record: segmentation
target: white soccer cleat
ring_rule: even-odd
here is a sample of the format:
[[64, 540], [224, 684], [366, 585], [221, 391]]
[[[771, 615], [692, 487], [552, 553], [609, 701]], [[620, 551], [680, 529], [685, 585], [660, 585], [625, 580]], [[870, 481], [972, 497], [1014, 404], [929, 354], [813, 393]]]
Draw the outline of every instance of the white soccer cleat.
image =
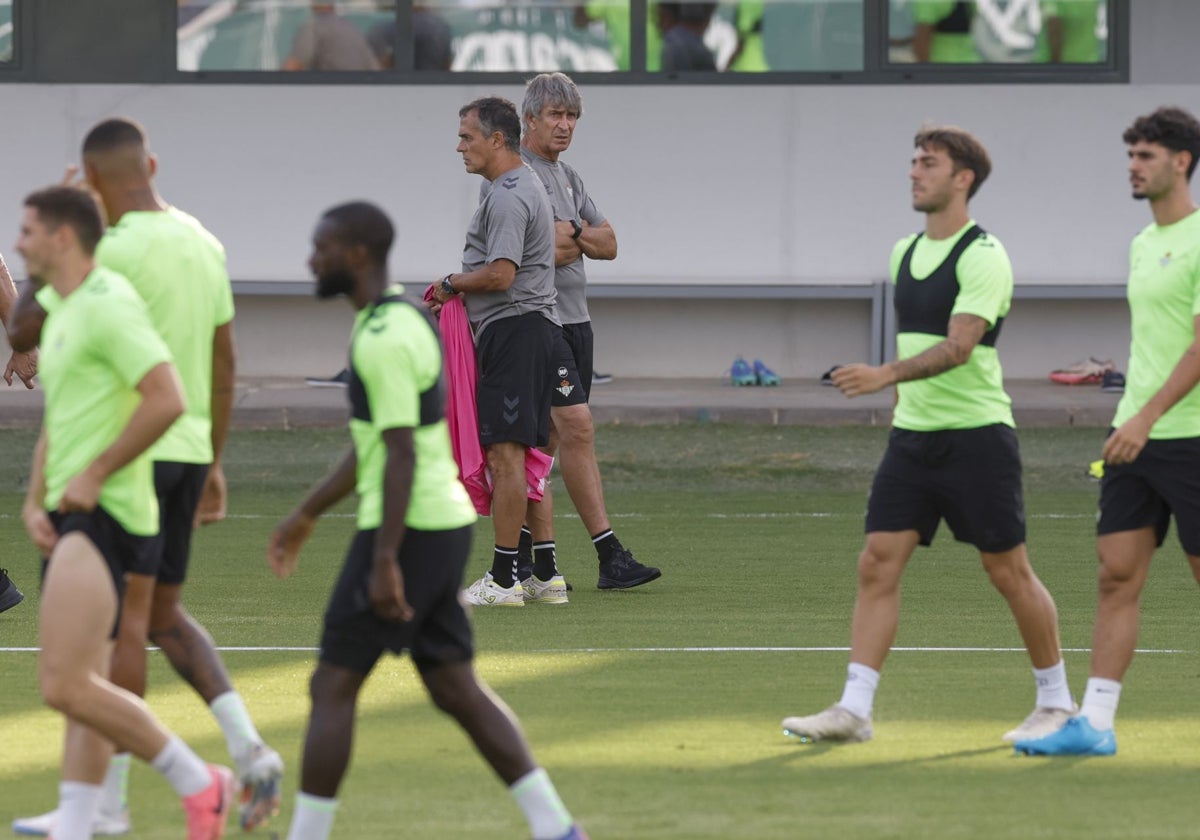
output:
[[239, 822], [243, 830], [248, 831], [268, 824], [271, 818], [279, 813], [281, 802], [280, 784], [284, 768], [283, 760], [278, 753], [264, 744], [256, 744], [237, 763], [237, 776], [240, 790], [239, 801]]
[[[59, 813], [57, 809], [41, 815], [13, 820], [12, 829], [15, 834], [26, 836], [49, 836], [57, 825]], [[128, 810], [113, 814], [98, 812], [92, 827], [92, 834], [96, 836], [118, 836], [128, 834], [132, 828]]]
[[1046, 707], [1036, 707], [1020, 725], [1004, 734], [1002, 738], [1005, 742], [1014, 743], [1018, 741], [1035, 740], [1046, 736], [1061, 729], [1067, 720], [1078, 713], [1078, 708], [1074, 706], [1071, 710]]
[[521, 582], [525, 602], [530, 603], [555, 604], [568, 604], [568, 598], [565, 578], [561, 575], [556, 575], [546, 582], [532, 575], [527, 579]]
[[818, 713], [810, 716], [785, 718], [782, 722], [784, 734], [797, 738], [803, 742], [831, 741], [854, 742], [868, 741], [873, 735], [872, 720], [862, 718], [840, 705], [836, 704]]
[[484, 577], [473, 583], [463, 592], [467, 603], [478, 606], [524, 606], [525, 594], [521, 585], [516, 583], [510, 588], [501, 587], [495, 583], [489, 571]]

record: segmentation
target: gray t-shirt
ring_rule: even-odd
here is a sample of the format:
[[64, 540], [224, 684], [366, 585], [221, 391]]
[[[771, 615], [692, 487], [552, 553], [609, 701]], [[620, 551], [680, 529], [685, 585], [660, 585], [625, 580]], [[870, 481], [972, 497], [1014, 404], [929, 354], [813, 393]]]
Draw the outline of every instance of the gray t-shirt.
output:
[[[552, 162], [522, 147], [522, 157], [546, 185], [555, 220], [571, 220], [584, 221], [593, 226], [602, 224], [607, 220], [588, 194], [580, 176], [573, 168], [562, 162]], [[575, 262], [555, 267], [555, 283], [558, 293], [558, 314], [564, 325], [590, 322], [586, 296], [586, 276], [584, 259], [581, 255]]]
[[289, 58], [294, 59], [310, 70], [344, 71], [379, 70], [380, 65], [364, 33], [352, 23], [334, 13], [314, 13], [298, 32], [293, 43]]
[[498, 259], [506, 259], [518, 266], [513, 284], [507, 290], [464, 294], [464, 302], [477, 339], [489, 324], [499, 319], [537, 312], [558, 326], [554, 277], [554, 220], [546, 188], [531, 168], [524, 164], [500, 175], [494, 182], [485, 182], [481, 191], [481, 201], [468, 227], [462, 262], [463, 272], [474, 271]]

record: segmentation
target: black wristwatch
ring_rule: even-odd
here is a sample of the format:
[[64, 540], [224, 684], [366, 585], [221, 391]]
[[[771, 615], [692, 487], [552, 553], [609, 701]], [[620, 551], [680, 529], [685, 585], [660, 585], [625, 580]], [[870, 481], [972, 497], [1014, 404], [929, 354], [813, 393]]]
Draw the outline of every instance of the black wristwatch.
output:
[[454, 295], [456, 292], [452, 285], [451, 280], [452, 274], [447, 274], [440, 282], [441, 289], [445, 295]]
[[576, 219], [570, 219], [569, 221], [573, 228], [572, 239], [578, 240], [584, 229], [582, 225]]

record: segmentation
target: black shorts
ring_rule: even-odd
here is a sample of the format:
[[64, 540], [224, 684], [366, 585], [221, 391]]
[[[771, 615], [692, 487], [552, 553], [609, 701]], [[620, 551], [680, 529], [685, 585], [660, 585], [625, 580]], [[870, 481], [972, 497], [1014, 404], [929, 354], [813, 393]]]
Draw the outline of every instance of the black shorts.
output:
[[1185, 552], [1193, 556], [1200, 556], [1200, 437], [1163, 440], [1149, 440], [1135, 461], [1129, 464], [1105, 465], [1100, 488], [1100, 511], [1097, 527], [1097, 536], [1151, 527], [1155, 529], [1157, 545], [1162, 546], [1169, 529], [1170, 517], [1174, 514], [1180, 542]]
[[205, 464], [156, 461], [154, 465], [154, 480], [160, 515], [160, 528], [158, 536], [154, 538], [153, 548], [142, 568], [129, 570], [134, 573], [156, 577], [157, 581], [166, 584], [179, 585], [184, 582], [189, 562], [194, 519], [209, 467]]
[[367, 675], [386, 649], [398, 654], [408, 649], [417, 667], [423, 670], [436, 666], [470, 661], [473, 657], [473, 637], [470, 623], [461, 596], [462, 581], [470, 547], [472, 530], [470, 526], [448, 531], [407, 530], [398, 557], [404, 580], [405, 597], [415, 612], [412, 620], [402, 623], [387, 622], [376, 616], [370, 605], [368, 589], [376, 529], [357, 532], [350, 546], [343, 567], [328, 604], [320, 646], [319, 660]]
[[[123, 526], [102, 508], [98, 507], [89, 513], [73, 512], [64, 514], [57, 511], [49, 511], [50, 518], [60, 537], [72, 532], [79, 532], [88, 538], [96, 548], [108, 567], [117, 594], [117, 616], [109, 638], [116, 638], [120, 619], [125, 587], [125, 574], [144, 565], [152, 550], [153, 537], [138, 536], [128, 533]], [[49, 560], [43, 562], [43, 577]]]
[[480, 336], [476, 349], [478, 377], [476, 398], [481, 442], [485, 447], [495, 443], [512, 442], [528, 446], [545, 446], [549, 442], [551, 391], [554, 384], [555, 336], [561, 332], [561, 328], [535, 312], [498, 320], [488, 325]]
[[956, 539], [976, 546], [982, 552], [1004, 552], [1025, 543], [1026, 533], [1022, 487], [1022, 471], [1016, 432], [1010, 427], [999, 424], [972, 429], [923, 432], [893, 429], [871, 489], [866, 520], [866, 533], [918, 530], [921, 545], [930, 546], [941, 519], [945, 519]]
[[556, 341], [556, 382], [552, 396], [552, 407], [562, 407], [588, 403], [593, 372], [593, 333], [590, 321], [582, 323], [563, 325], [560, 337]]

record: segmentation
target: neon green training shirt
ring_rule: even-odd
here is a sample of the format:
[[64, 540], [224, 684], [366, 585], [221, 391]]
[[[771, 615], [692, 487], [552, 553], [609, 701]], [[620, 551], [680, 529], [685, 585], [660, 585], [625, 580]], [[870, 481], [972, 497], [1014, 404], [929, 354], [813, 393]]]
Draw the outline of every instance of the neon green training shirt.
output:
[[[975, 347], [966, 363], [931, 378], [899, 383], [893, 425], [898, 428], [917, 431], [977, 428], [997, 424], [1015, 426], [1011, 409], [1011, 400], [1004, 389], [1002, 371], [996, 348], [981, 345]], [[956, 273], [959, 289], [950, 315], [969, 314], [984, 318], [990, 330], [1010, 309], [1013, 290], [1013, 274], [1011, 264], [1003, 246], [994, 236], [987, 234], [968, 245], [957, 264]], [[944, 240], [931, 240], [923, 235], [918, 242], [910, 264], [910, 273], [918, 282], [931, 276], [944, 262], [960, 238], [975, 224], [971, 221], [954, 235]], [[944, 340], [945, 335], [901, 331], [897, 336], [897, 357], [903, 359], [915, 356]], [[891, 254], [891, 278], [895, 284], [904, 255], [916, 237], [915, 233], [900, 240]]]
[[350, 430], [357, 458], [356, 488], [359, 498], [357, 521], [359, 530], [379, 528], [383, 520], [383, 492], [386, 449], [381, 435], [384, 431], [397, 428], [413, 428], [415, 464], [409, 504], [405, 518], [406, 526], [425, 531], [453, 530], [475, 522], [476, 512], [458, 476], [446, 420], [440, 337], [421, 310], [402, 300], [403, 286], [391, 286], [383, 302], [365, 308], [357, 314], [351, 344], [351, 380], [348, 392], [351, 403]]
[[[168, 349], [150, 322], [146, 306], [125, 278], [98, 265], [77, 289], [56, 305], [44, 323], [39, 359], [39, 372], [45, 393], [44, 428], [47, 443], [45, 469], [46, 491], [45, 508], [55, 510], [69, 481], [85, 469], [118, 438], [141, 399], [136, 387], [156, 365], [172, 360]], [[151, 536], [159, 532], [159, 517], [151, 459], [147, 451], [110, 476], [103, 485], [98, 503], [132, 535]]]
[[[1133, 239], [1130, 250], [1130, 267], [1127, 295], [1131, 316], [1131, 343], [1127, 383], [1112, 425], [1120, 426], [1138, 412], [1158, 392], [1195, 338], [1194, 318], [1200, 314], [1200, 210], [1169, 226], [1149, 225]], [[1151, 439], [1200, 438], [1200, 388], [1195, 388], [1154, 423], [1150, 434]]]

